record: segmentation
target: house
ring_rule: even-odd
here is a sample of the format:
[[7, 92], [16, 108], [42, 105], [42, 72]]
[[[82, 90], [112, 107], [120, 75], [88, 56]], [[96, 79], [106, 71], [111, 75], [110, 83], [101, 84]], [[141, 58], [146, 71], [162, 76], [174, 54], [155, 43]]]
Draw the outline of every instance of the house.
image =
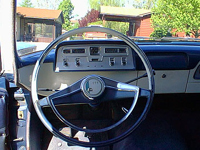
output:
[[[150, 35], [154, 30], [151, 26], [151, 10], [142, 9], [119, 7], [101, 6], [100, 11], [100, 17], [103, 21], [105, 24], [105, 21], [112, 21], [125, 22], [129, 22], [129, 28], [127, 32], [127, 35], [132, 36], [146, 37], [150, 37]], [[175, 37], [186, 37], [186, 34], [183, 32], [180, 32], [176, 33]]]
[[38, 9], [37, 8], [17, 7], [17, 17], [16, 21], [17, 27], [16, 26], [17, 32], [16, 30], [17, 40], [20, 41], [28, 41], [45, 42], [49, 42], [53, 40], [57, 37], [62, 34], [62, 25], [64, 22], [63, 14], [61, 10]]
[[102, 18], [103, 22], [108, 21], [128, 22], [129, 22], [129, 26], [128, 35], [131, 36], [142, 36], [149, 37], [152, 32], [153, 32], [153, 27], [152, 29], [150, 20], [151, 16], [151, 11], [149, 10], [144, 9], [140, 9], [121, 7], [115, 7], [105, 6], [101, 6], [100, 11], [100, 17]]

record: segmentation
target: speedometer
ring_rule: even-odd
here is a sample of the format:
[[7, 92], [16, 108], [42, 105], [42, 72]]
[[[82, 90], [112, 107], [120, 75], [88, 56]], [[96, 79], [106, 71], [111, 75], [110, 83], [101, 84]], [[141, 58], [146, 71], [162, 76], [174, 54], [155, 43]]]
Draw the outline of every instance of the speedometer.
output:
[[90, 47], [90, 55], [99, 55], [100, 52], [100, 48], [98, 47]]

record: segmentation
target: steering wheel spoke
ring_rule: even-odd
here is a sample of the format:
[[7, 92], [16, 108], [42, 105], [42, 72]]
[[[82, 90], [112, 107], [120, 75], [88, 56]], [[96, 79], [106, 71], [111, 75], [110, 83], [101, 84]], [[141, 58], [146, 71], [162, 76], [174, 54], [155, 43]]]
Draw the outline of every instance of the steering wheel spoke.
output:
[[100, 100], [103, 101], [114, 101], [122, 99], [127, 99], [137, 97], [138, 94], [140, 90], [140, 88], [136, 86], [114, 81], [108, 83], [113, 83], [108, 85], [107, 85], [105, 89], [105, 93], [102, 99]]
[[152, 94], [152, 91], [147, 89], [143, 89], [133, 85], [126, 85], [123, 83], [118, 83], [120, 84], [124, 84], [122, 85], [128, 88], [124, 89], [120, 88], [115, 88], [107, 87], [106, 90], [105, 95], [101, 100], [101, 102], [106, 101], [114, 101], [124, 99], [130, 99], [130, 98], [134, 99], [137, 94], [139, 93], [138, 97], [141, 97], [150, 98]]
[[48, 97], [45, 97], [39, 100], [38, 101], [39, 105], [42, 107], [50, 107], [49, 103], [48, 102]]
[[83, 94], [80, 88], [81, 84], [81, 83], [83, 79], [82, 79], [77, 82], [66, 88], [52, 94], [47, 97], [46, 96], [46, 101], [47, 101], [49, 105], [59, 105], [76, 104], [87, 104], [91, 101], [87, 99]]
[[151, 94], [152, 96], [152, 91], [147, 89], [144, 89], [140, 88], [140, 93], [139, 97], [143, 97], [150, 98]]
[[58, 105], [71, 104], [87, 104], [91, 101], [89, 100], [83, 96], [81, 89], [78, 89], [72, 92], [68, 93], [66, 93], [66, 94], [54, 97], [55, 96], [49, 96], [49, 101], [52, 101], [54, 105]]

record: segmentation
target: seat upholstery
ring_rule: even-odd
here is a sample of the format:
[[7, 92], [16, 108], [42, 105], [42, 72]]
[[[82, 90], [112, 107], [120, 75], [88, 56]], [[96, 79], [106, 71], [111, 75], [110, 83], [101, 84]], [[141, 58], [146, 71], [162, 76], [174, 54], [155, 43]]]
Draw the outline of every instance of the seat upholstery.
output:
[[[0, 150], [5, 150], [6, 144], [5, 145], [6, 137], [8, 132], [7, 131], [7, 120], [8, 116], [6, 112], [7, 112], [7, 105], [8, 95], [6, 89], [3, 89], [5, 88], [1, 86], [1, 83], [0, 86]], [[0, 81], [2, 84], [1, 80], [2, 82], [2, 78], [0, 78]]]

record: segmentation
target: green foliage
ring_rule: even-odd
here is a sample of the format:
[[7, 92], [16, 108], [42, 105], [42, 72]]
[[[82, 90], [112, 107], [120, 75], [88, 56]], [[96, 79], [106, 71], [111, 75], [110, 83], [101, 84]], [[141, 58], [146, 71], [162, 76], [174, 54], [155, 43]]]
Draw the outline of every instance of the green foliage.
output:
[[158, 0], [157, 3], [153, 9], [152, 8], [153, 13], [151, 17], [152, 22], [154, 30], [162, 30], [165, 32], [169, 31], [174, 34], [178, 32], [185, 32], [187, 36], [189, 34], [193, 34], [196, 38], [199, 36], [198, 32], [200, 29], [200, 0]]
[[60, 10], [62, 10], [64, 19], [65, 23], [64, 21], [63, 27], [64, 29], [68, 30], [72, 27], [70, 27], [71, 23], [70, 25], [70, 20], [72, 17], [72, 12], [74, 9], [74, 7], [72, 3], [71, 4], [71, 0], [63, 0], [60, 4], [58, 8]]
[[67, 30], [69, 30], [67, 31], [75, 29], [79, 27], [79, 23], [75, 23], [75, 24], [70, 23], [70, 25]]
[[89, 0], [89, 2], [91, 9], [100, 10], [100, 6], [113, 6], [120, 7], [124, 6], [125, 2], [124, 0]]
[[140, 9], [151, 9], [154, 5], [157, 0], [137, 0], [133, 1], [133, 5], [132, 3], [133, 7]]
[[100, 21], [93, 22], [88, 24], [88, 26], [91, 25], [102, 25], [103, 27], [103, 21], [100, 20]]
[[107, 28], [111, 28], [112, 29], [120, 32], [124, 34], [126, 34], [126, 33], [129, 29], [129, 23], [125, 22], [118, 22], [110, 21], [106, 21], [105, 25], [103, 25], [103, 21], [100, 20], [100, 21], [89, 23], [88, 26], [91, 25], [101, 25]]
[[150, 37], [162, 38], [163, 37], [171, 37], [172, 35], [172, 34], [164, 30], [160, 29], [156, 29], [151, 33]]
[[32, 9], [33, 5], [32, 3], [31, 0], [23, 0], [21, 4], [19, 5], [22, 7], [31, 7]]
[[126, 35], [126, 33], [129, 29], [129, 23], [127, 22], [118, 22], [110, 21], [106, 21], [105, 26], [106, 28], [110, 28], [114, 30], [118, 31]]

